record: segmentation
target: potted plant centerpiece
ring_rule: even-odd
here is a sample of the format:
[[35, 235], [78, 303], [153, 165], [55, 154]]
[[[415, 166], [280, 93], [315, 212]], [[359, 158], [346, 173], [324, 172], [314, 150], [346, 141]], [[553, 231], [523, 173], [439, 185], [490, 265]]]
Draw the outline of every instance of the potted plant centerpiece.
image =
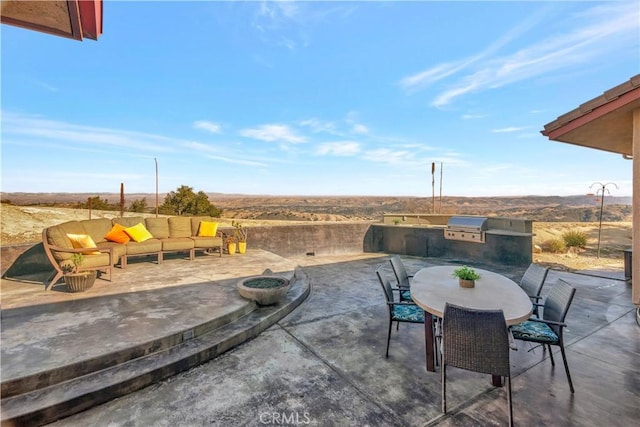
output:
[[238, 250], [239, 254], [243, 254], [246, 252], [247, 232], [246, 230], [239, 221], [232, 221], [232, 225], [235, 229], [234, 236], [237, 242]]
[[234, 235], [227, 235], [225, 238], [224, 242], [227, 249], [228, 254], [230, 255], [234, 255], [236, 251], [236, 245], [237, 247], [236, 239]]
[[480, 275], [472, 268], [467, 266], [463, 266], [453, 271], [453, 276], [459, 278], [459, 286], [466, 288], [471, 288], [475, 287], [475, 280], [479, 279]]
[[80, 268], [84, 261], [84, 254], [80, 253], [74, 253], [71, 257], [71, 261], [72, 265], [67, 264], [63, 266], [64, 276], [63, 274], [64, 281], [70, 292], [82, 292], [91, 288], [96, 280], [97, 274], [97, 270], [88, 270], [80, 271]]

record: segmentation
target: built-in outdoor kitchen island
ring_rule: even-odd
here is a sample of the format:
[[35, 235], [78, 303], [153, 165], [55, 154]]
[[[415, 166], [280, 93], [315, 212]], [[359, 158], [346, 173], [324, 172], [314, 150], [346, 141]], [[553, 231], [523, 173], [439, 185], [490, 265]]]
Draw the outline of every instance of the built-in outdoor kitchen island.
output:
[[495, 217], [417, 214], [385, 214], [383, 224], [372, 224], [365, 238], [364, 252], [380, 252], [425, 257], [437, 257], [479, 263], [524, 266], [532, 262], [533, 237], [531, 220]]

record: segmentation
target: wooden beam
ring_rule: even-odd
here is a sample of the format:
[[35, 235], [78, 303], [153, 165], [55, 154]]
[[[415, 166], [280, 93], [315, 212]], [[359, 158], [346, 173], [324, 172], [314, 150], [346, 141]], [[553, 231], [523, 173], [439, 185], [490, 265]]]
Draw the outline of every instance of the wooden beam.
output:
[[632, 200], [633, 205], [632, 212], [633, 219], [632, 230], [632, 303], [640, 307], [640, 108], [633, 111], [633, 145]]

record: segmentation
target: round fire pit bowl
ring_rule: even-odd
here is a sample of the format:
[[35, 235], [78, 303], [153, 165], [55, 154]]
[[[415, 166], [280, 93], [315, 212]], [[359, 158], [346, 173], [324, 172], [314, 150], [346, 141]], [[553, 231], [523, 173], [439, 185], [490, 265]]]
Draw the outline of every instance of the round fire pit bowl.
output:
[[240, 295], [245, 298], [254, 301], [259, 305], [271, 305], [276, 303], [283, 298], [289, 288], [290, 282], [284, 278], [276, 276], [261, 275], [255, 276], [240, 280], [237, 285]]

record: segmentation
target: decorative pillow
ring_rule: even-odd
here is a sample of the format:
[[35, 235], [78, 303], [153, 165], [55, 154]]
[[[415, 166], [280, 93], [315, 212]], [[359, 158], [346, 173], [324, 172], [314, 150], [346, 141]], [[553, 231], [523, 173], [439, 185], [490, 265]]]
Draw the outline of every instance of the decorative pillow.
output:
[[106, 240], [118, 243], [125, 244], [131, 240], [130, 236], [125, 232], [125, 227], [117, 223], [112, 226], [112, 228], [104, 237]]
[[218, 224], [217, 222], [201, 221], [199, 227], [197, 236], [206, 237], [213, 237], [216, 235]]
[[[88, 235], [78, 234], [67, 234], [67, 236], [71, 241], [73, 248], [92, 248], [97, 249], [96, 245], [92, 238]], [[87, 251], [83, 254], [92, 255], [98, 255], [102, 253], [98, 251]]]
[[138, 223], [138, 224], [132, 227], [125, 228], [125, 232], [136, 242], [142, 242], [153, 238], [153, 236], [145, 227], [142, 223]]

